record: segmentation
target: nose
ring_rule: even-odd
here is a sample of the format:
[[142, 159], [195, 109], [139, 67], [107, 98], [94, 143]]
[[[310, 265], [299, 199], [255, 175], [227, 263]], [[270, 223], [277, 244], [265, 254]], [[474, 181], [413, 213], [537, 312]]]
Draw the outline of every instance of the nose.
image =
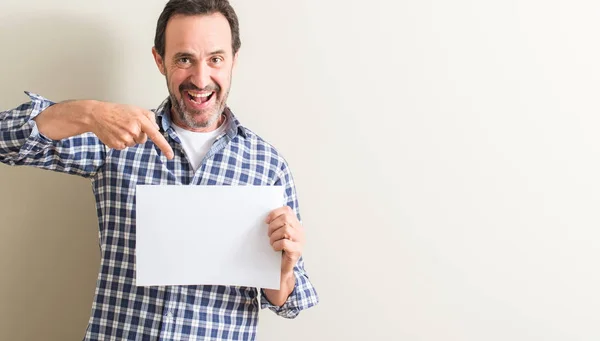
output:
[[192, 82], [200, 89], [204, 89], [212, 83], [211, 80], [210, 68], [206, 62], [199, 62], [194, 65], [193, 70], [191, 77]]

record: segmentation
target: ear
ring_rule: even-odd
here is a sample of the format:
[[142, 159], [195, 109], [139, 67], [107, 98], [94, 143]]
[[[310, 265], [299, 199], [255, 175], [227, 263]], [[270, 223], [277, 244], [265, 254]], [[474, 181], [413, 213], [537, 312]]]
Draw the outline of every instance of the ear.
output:
[[237, 51], [233, 57], [233, 64], [232, 69], [235, 69], [237, 64], [238, 54], [239, 56], [239, 50], [238, 53]]
[[158, 52], [155, 47], [152, 47], [152, 53], [155, 60], [157, 66], [162, 75], [165, 75], [165, 67], [163, 58], [162, 58]]

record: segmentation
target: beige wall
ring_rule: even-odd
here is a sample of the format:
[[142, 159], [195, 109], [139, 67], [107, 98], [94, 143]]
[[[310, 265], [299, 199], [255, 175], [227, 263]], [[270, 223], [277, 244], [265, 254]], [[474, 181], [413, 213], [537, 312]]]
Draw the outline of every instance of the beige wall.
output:
[[[259, 340], [373, 340], [448, 341], [537, 340], [552, 341], [600, 339], [599, 223], [600, 186], [599, 135], [600, 45], [597, 41], [599, 4], [593, 1], [411, 1], [307, 0], [301, 1], [233, 0], [241, 20], [242, 49], [229, 103], [243, 123], [277, 146], [291, 164], [298, 186], [304, 220], [308, 229], [307, 268], [323, 302], [291, 322], [263, 312]], [[0, 1], [0, 109], [8, 109], [27, 99], [22, 90], [36, 91], [54, 100], [93, 98], [156, 107], [166, 95], [164, 80], [156, 70], [150, 52], [156, 20], [164, 4], [163, 0], [112, 0], [97, 2], [66, 0]], [[0, 340], [77, 340], [83, 336], [90, 309], [98, 263], [96, 216], [88, 181], [33, 169], [0, 167]]]

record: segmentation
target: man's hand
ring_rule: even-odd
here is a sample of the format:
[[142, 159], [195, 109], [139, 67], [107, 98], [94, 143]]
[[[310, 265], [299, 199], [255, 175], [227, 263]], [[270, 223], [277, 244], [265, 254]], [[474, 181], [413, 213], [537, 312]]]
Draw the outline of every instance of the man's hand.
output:
[[123, 149], [147, 142], [147, 138], [151, 139], [170, 160], [173, 156], [172, 149], [164, 137], [159, 131], [159, 128], [155, 121], [155, 116], [153, 112], [135, 106], [109, 103], [98, 102], [92, 111], [93, 122], [91, 126], [91, 131], [105, 144], [109, 147], [115, 149]]
[[110, 148], [121, 150], [139, 144], [145, 143], [149, 137], [162, 151], [168, 159], [173, 159], [173, 151], [163, 135], [159, 132], [159, 128], [155, 121], [155, 115], [150, 111], [135, 106], [88, 100], [80, 100], [76, 101], [67, 101], [55, 104], [42, 111], [35, 119], [39, 131], [50, 139], [59, 140], [88, 132], [92, 132], [106, 145]]
[[283, 251], [282, 267], [281, 270], [284, 276], [292, 274], [295, 265], [302, 254], [305, 241], [305, 234], [304, 229], [293, 210], [288, 206], [284, 206], [271, 212], [265, 221], [269, 224], [268, 229], [268, 234], [272, 246], [275, 251]]
[[265, 289], [264, 291], [269, 301], [276, 306], [282, 306], [293, 291], [296, 284], [294, 272], [294, 267], [302, 254], [305, 241], [305, 236], [304, 229], [293, 210], [288, 205], [273, 211], [268, 215], [266, 222], [268, 225], [268, 234], [272, 248], [276, 251], [283, 251], [282, 258], [280, 290]]

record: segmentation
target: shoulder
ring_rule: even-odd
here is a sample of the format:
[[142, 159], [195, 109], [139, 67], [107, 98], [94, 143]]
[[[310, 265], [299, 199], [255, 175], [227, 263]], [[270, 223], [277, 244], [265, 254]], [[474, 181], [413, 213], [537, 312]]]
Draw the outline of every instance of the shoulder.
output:
[[284, 175], [284, 174], [289, 172], [289, 163], [281, 151], [280, 151], [271, 143], [252, 130], [244, 126], [240, 126], [244, 136], [243, 140], [246, 148], [246, 152], [253, 154], [258, 161], [263, 161], [266, 166], [276, 171], [278, 176]]

